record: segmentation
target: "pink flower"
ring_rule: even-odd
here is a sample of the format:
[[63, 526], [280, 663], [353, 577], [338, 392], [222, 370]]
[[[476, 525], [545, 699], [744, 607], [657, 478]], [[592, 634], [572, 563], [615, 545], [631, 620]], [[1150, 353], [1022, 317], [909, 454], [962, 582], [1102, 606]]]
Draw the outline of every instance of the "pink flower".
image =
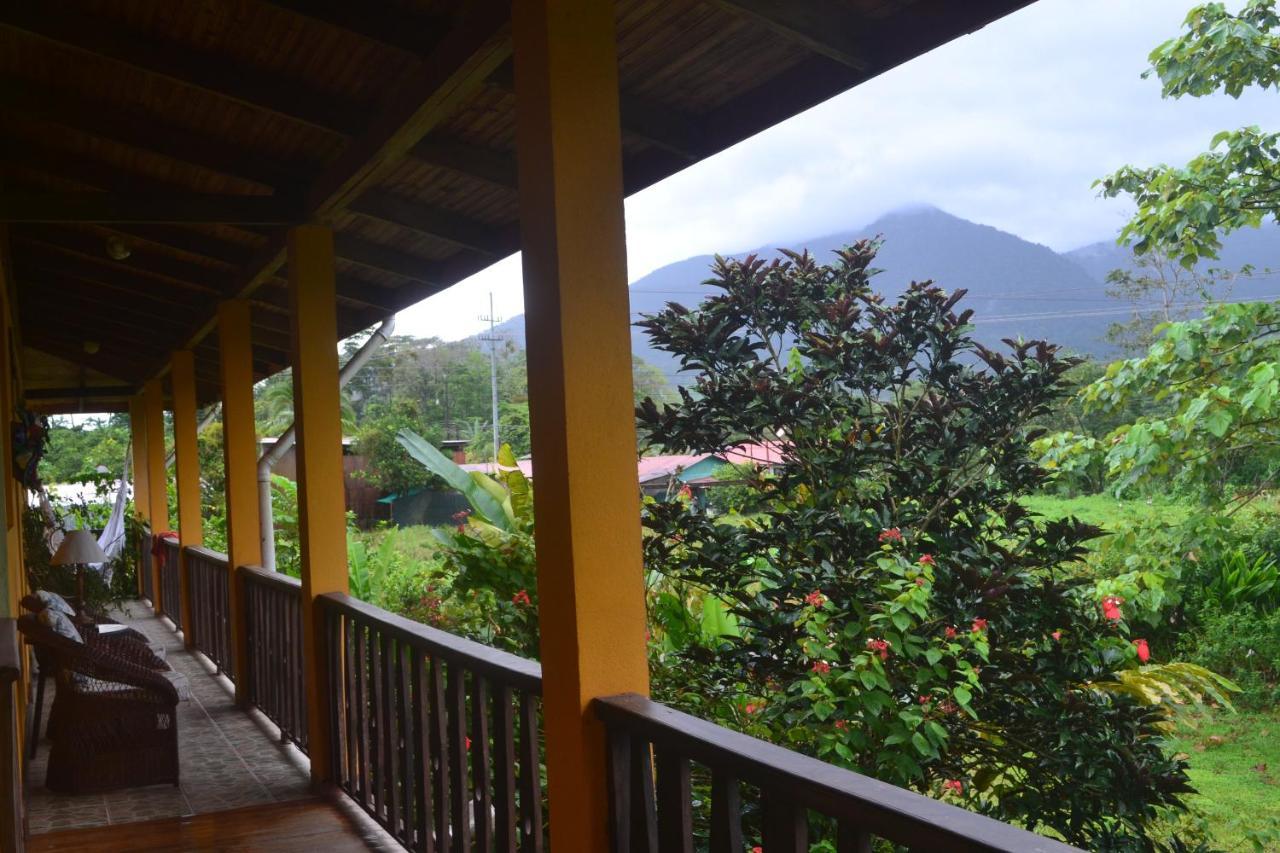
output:
[[1124, 598], [1117, 596], [1107, 596], [1102, 599], [1101, 605], [1104, 617], [1109, 620], [1115, 622], [1120, 621], [1123, 617], [1120, 607], [1124, 602]]
[[521, 589], [514, 594], [512, 598], [513, 604], [527, 606], [531, 605], [531, 601], [530, 597], [525, 589]]
[[822, 593], [816, 590], [814, 590], [805, 596], [805, 602], [815, 608], [822, 607], [826, 600]]
[[829, 673], [831, 668], [829, 663], [824, 661], [814, 661], [811, 668], [811, 672], [818, 674], [825, 674]]
[[1148, 642], [1144, 639], [1135, 639], [1133, 642], [1136, 648], [1138, 657], [1141, 663], [1147, 663], [1150, 658], [1150, 652]]
[[921, 577], [917, 577], [914, 582], [916, 586], [920, 587], [924, 587], [926, 583], [925, 578]]
[[920, 705], [927, 705], [930, 701], [930, 697], [926, 695], [920, 695], [917, 700]]
[[944, 793], [954, 792], [957, 795], [962, 795], [964, 788], [963, 783], [959, 780], [953, 779], [949, 779], [944, 781], [942, 786]]
[[948, 626], [945, 630], [945, 635], [946, 639], [957, 639], [958, 633], [954, 626]]
[[758, 713], [763, 710], [763, 703], [748, 702], [744, 707], [745, 714], [752, 715]]
[[881, 543], [892, 542], [901, 542], [903, 537], [899, 527], [884, 529], [879, 535], [878, 539]]
[[917, 561], [918, 565], [929, 566], [935, 566], [935, 558], [929, 554], [922, 554]]
[[1056, 630], [1051, 633], [1051, 637], [1056, 641], [1060, 642], [1062, 635], [1062, 630]]
[[977, 618], [973, 620], [971, 631], [974, 633], [980, 633], [987, 630], [988, 622], [985, 618]]
[[759, 845], [757, 845], [752, 847], [751, 853], [763, 853], [762, 847]]
[[868, 649], [879, 654], [882, 661], [887, 659], [890, 653], [891, 644], [889, 641], [881, 639], [868, 639], [866, 644]]

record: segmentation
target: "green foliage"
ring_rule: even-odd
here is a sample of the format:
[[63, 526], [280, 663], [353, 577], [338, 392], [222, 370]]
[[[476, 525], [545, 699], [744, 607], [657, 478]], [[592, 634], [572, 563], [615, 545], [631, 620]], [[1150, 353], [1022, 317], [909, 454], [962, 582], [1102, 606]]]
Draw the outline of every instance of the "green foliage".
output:
[[299, 523], [297, 485], [294, 481], [280, 475], [271, 474], [272, 507], [276, 561], [276, 570], [297, 578], [301, 574]]
[[[1257, 227], [1280, 210], [1280, 134], [1247, 127], [1215, 135], [1210, 150], [1195, 157], [1184, 167], [1159, 166], [1151, 168], [1124, 167], [1098, 182], [1105, 196], [1131, 195], [1137, 204], [1137, 212], [1122, 232], [1122, 240], [1133, 243], [1137, 252], [1157, 251], [1176, 257], [1189, 269], [1201, 258], [1216, 257], [1222, 233], [1246, 226]], [[1236, 98], [1248, 87], [1279, 88], [1280, 21], [1273, 0], [1248, 0], [1238, 13], [1229, 12], [1224, 3], [1214, 2], [1193, 7], [1185, 20], [1185, 33], [1157, 47], [1150, 56], [1153, 72], [1160, 78], [1165, 97], [1206, 96], [1221, 90]]]
[[452, 576], [450, 595], [473, 599], [488, 617], [480, 624], [466, 624], [466, 632], [476, 639], [535, 658], [538, 652], [536, 562], [533, 538], [533, 495], [531, 483], [521, 472], [509, 445], [501, 446], [496, 476], [462, 470], [446, 456], [412, 431], [403, 430], [397, 438], [408, 454], [467, 498], [473, 512], [458, 514], [456, 529], [436, 531], [442, 545], [440, 553], [443, 565]]
[[388, 493], [404, 494], [415, 488], [427, 486], [435, 480], [431, 472], [407, 457], [395, 438], [401, 430], [422, 429], [423, 415], [419, 402], [410, 398], [394, 397], [386, 401], [372, 401], [365, 405], [359, 429], [356, 434], [356, 452], [366, 458], [366, 468], [359, 474], [376, 487]]
[[1280, 609], [1262, 611], [1248, 607], [1227, 610], [1217, 606], [1209, 606], [1202, 612], [1200, 627], [1187, 638], [1187, 651], [1204, 665], [1224, 674], [1239, 684], [1242, 692], [1238, 700], [1243, 707], [1261, 710], [1274, 710], [1280, 702]]
[[727, 603], [740, 631], [710, 651], [694, 643], [654, 677], [662, 696], [787, 745], [898, 784], [941, 794], [946, 780], [959, 780], [966, 806], [1093, 846], [1142, 846], [1147, 823], [1188, 789], [1184, 764], [1161, 749], [1168, 703], [1099, 685], [1119, 681], [1139, 662], [1124, 621], [1103, 616], [1092, 582], [1070, 571], [1099, 531], [1075, 520], [1044, 520], [1028, 514], [1017, 500], [1046, 482], [1029, 451], [1033, 419], [1046, 416], [1073, 363], [1042, 342], [1018, 343], [1008, 355], [987, 350], [969, 337], [968, 313], [953, 313], [963, 293], [949, 295], [929, 283], [913, 284], [892, 304], [869, 290], [876, 243], [860, 242], [828, 267], [795, 253], [778, 262], [717, 260], [710, 284], [720, 291], [694, 310], [675, 305], [641, 323], [656, 346], [676, 355], [697, 380], [677, 405], [640, 404], [641, 431], [662, 449], [718, 452], [737, 443], [786, 436], [787, 453], [776, 478], [755, 478], [762, 508], [753, 518], [712, 517], [684, 501], [648, 502], [645, 507], [647, 567]]
[[130, 443], [129, 418], [124, 415], [113, 415], [102, 419], [81, 419], [72, 427], [70, 419], [52, 418], [45, 453], [39, 464], [40, 477], [47, 484], [79, 482], [84, 478], [96, 475], [98, 466], [104, 466], [118, 478]]
[[1249, 607], [1264, 611], [1280, 609], [1280, 566], [1273, 557], [1262, 553], [1251, 561], [1241, 550], [1235, 550], [1217, 562], [1217, 573], [1210, 573], [1204, 592], [1205, 605], [1224, 611], [1232, 611]]
[[[1081, 450], [1084, 454], [1101, 456], [1117, 494], [1137, 485], [1159, 480], [1202, 491], [1211, 501], [1239, 504], [1253, 498], [1280, 473], [1280, 339], [1280, 304], [1255, 303], [1213, 305], [1201, 319], [1169, 324], [1145, 356], [1111, 364], [1104, 377], [1084, 388], [1080, 394], [1088, 410], [1114, 411], [1140, 397], [1150, 397], [1168, 407], [1164, 413], [1146, 415], [1114, 429], [1105, 439]], [[1227, 489], [1244, 469], [1254, 471], [1243, 495], [1235, 495]], [[1248, 457], [1252, 468], [1242, 469], [1240, 462]]]

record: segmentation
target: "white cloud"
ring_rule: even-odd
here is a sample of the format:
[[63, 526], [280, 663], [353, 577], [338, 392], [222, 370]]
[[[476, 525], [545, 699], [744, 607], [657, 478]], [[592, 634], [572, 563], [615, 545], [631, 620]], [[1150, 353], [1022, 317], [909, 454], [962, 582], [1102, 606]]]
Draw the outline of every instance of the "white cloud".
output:
[[[1091, 181], [1125, 163], [1181, 162], [1203, 149], [1217, 130], [1260, 122], [1274, 113], [1275, 96], [1253, 92], [1237, 101], [1224, 97], [1162, 101], [1157, 81], [1140, 79], [1149, 50], [1178, 31], [1190, 0], [1042, 0], [967, 37], [959, 39], [738, 145], [630, 198], [627, 204], [629, 268], [633, 280], [658, 267], [694, 254], [736, 251], [859, 227], [889, 210], [911, 203], [927, 203], [1061, 250], [1110, 237], [1126, 218], [1124, 203], [1098, 199]], [[519, 259], [509, 259], [400, 314], [402, 332], [454, 339], [477, 332], [492, 289], [499, 313], [509, 317], [523, 311]]]

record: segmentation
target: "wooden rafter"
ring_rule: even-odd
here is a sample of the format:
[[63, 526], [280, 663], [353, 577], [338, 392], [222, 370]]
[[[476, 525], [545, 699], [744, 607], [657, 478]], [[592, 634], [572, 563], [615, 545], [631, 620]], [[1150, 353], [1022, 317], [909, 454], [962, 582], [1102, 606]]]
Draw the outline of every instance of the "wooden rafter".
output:
[[361, 266], [394, 274], [401, 277], [429, 283], [441, 281], [435, 262], [391, 247], [386, 246], [349, 234], [336, 234], [335, 239], [335, 251], [339, 257]]
[[52, 273], [132, 294], [142, 293], [157, 298], [167, 298], [175, 304], [189, 303], [191, 291], [195, 291], [209, 298], [216, 298], [225, 295], [221, 289], [187, 280], [177, 280], [164, 276], [157, 276], [144, 269], [123, 269], [111, 263], [102, 263], [43, 244], [30, 243], [16, 260], [20, 276], [29, 275], [31, 270]]
[[774, 32], [805, 47], [811, 51], [859, 71], [866, 71], [870, 66], [862, 34], [868, 29], [868, 21], [842, 0], [806, 0], [800, 3], [789, 0], [713, 0], [718, 4], [734, 12], [748, 15]]
[[117, 62], [203, 91], [329, 131], [354, 136], [371, 118], [365, 105], [346, 103], [332, 95], [310, 92], [305, 83], [262, 70], [237, 64], [232, 57], [205, 54], [186, 46], [148, 37], [105, 18], [89, 15], [76, 8], [53, 3], [7, 3], [0, 6], [0, 24], [81, 51]]
[[79, 97], [41, 87], [19, 78], [0, 76], [0, 109], [64, 127], [221, 174], [286, 192], [305, 182], [306, 172], [296, 164], [276, 162], [270, 157], [237, 149], [235, 145], [207, 134], [157, 120], [156, 116], [132, 108]]
[[9, 191], [0, 193], [0, 221], [46, 223], [84, 222], [95, 223], [225, 223], [270, 225], [293, 224], [302, 220], [299, 204], [293, 200], [274, 196], [186, 194], [152, 195], [118, 195], [106, 193], [57, 193]]
[[267, 0], [273, 5], [297, 14], [356, 34], [380, 44], [396, 48], [419, 57], [429, 57], [448, 31], [451, 22], [444, 17], [422, 15], [384, 3], [353, 4], [347, 0]]
[[347, 207], [351, 212], [373, 218], [452, 243], [460, 247], [494, 257], [503, 255], [499, 236], [492, 227], [469, 220], [459, 215], [383, 190], [371, 190], [358, 198]]
[[170, 279], [181, 284], [193, 284], [215, 292], [226, 293], [234, 287], [230, 274], [149, 250], [141, 245], [136, 245], [129, 257], [122, 260], [111, 259], [106, 253], [106, 240], [99, 235], [89, 231], [44, 225], [36, 225], [12, 230], [12, 240], [22, 243], [36, 243], [49, 249], [75, 254], [87, 261], [127, 272], [138, 272]]
[[427, 163], [438, 166], [511, 190], [517, 188], [517, 168], [514, 152], [493, 150], [440, 137], [431, 136], [424, 139], [412, 148], [410, 152], [413, 157]]

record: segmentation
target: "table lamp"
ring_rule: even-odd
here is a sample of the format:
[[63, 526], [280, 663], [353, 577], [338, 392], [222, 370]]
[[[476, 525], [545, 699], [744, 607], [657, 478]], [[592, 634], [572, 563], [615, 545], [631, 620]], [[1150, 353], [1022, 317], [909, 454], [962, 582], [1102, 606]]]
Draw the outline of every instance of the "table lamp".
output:
[[109, 558], [99, 545], [95, 538], [89, 530], [78, 529], [67, 532], [51, 560], [52, 565], [72, 565], [76, 566], [77, 616], [83, 619], [85, 607], [84, 578], [84, 569], [87, 564], [107, 562]]

